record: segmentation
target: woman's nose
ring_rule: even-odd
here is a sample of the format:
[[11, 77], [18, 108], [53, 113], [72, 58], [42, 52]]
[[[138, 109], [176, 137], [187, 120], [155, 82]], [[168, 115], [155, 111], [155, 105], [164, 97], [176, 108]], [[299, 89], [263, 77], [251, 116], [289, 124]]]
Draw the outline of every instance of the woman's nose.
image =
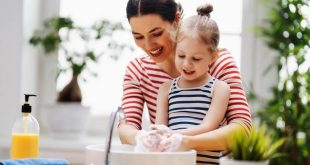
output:
[[153, 45], [153, 41], [151, 39], [147, 38], [146, 37], [145, 41], [144, 45], [145, 43], [145, 47], [147, 50], [151, 50], [153, 46], [151, 45]]

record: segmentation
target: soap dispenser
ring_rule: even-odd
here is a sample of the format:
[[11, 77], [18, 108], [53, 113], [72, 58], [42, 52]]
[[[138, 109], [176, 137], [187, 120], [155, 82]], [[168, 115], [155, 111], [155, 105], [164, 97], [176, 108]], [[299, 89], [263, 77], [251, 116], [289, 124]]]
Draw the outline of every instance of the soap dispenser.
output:
[[31, 158], [36, 158], [38, 157], [39, 147], [39, 129], [40, 131], [39, 125], [36, 119], [30, 114], [31, 112], [31, 105], [27, 102], [29, 101], [29, 97], [33, 96], [37, 96], [36, 95], [30, 94], [25, 94], [25, 102], [22, 106], [21, 110], [22, 114], [16, 121], [13, 127], [12, 132], [11, 157], [12, 159]]

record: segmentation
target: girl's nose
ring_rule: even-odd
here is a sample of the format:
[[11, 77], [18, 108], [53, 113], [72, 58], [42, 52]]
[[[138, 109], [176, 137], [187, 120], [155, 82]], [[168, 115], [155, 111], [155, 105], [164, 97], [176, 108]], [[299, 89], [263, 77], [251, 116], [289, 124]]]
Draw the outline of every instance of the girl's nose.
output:
[[183, 63], [184, 70], [185, 69], [190, 69], [192, 66], [192, 64], [190, 60], [186, 59], [185, 59]]

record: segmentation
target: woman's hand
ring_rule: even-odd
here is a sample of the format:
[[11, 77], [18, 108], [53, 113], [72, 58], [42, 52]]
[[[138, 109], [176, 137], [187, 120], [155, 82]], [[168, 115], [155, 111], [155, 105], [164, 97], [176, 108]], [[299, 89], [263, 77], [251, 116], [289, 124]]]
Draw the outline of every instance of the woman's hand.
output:
[[126, 123], [127, 122], [120, 122], [118, 129], [120, 139], [123, 145], [124, 144], [129, 144], [134, 145], [135, 143], [135, 138], [137, 134], [140, 131], [137, 128], [131, 125]]

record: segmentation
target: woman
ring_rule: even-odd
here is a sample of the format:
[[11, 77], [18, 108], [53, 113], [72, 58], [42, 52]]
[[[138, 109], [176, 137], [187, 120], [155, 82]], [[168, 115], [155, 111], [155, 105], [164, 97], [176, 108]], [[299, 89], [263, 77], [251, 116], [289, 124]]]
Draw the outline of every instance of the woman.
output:
[[[126, 116], [126, 121], [121, 122], [119, 126], [119, 134], [122, 142], [128, 144], [134, 144], [136, 135], [141, 128], [141, 122], [144, 104], [145, 102], [149, 112], [151, 123], [154, 123], [157, 109], [156, 103], [156, 99], [160, 85], [167, 81], [180, 76], [175, 66], [175, 43], [173, 37], [178, 27], [179, 22], [182, 16], [182, 8], [173, 0], [129, 0], [127, 4], [127, 17], [132, 30], [135, 42], [147, 55], [134, 59], [128, 64], [123, 85], [124, 90], [122, 107]], [[230, 132], [234, 132], [237, 128], [241, 126], [248, 130], [251, 126], [251, 117], [248, 105], [242, 85], [240, 74], [232, 56], [226, 49], [221, 49], [217, 58], [213, 60], [209, 66], [209, 71], [212, 76], [227, 83], [230, 87], [230, 96], [227, 111], [223, 122], [228, 124], [213, 131], [194, 136], [183, 136], [182, 145], [182, 149], [211, 150], [225, 150], [228, 146], [226, 137]]]

